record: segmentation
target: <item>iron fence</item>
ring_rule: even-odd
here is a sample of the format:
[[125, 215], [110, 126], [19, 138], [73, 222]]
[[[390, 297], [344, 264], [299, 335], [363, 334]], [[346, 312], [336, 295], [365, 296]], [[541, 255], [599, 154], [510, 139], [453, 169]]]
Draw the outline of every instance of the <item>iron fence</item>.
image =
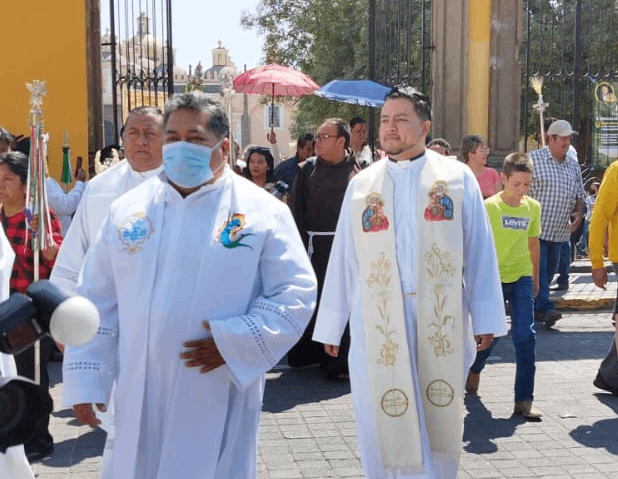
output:
[[370, 51], [369, 66], [371, 79], [387, 85], [394, 85], [403, 83], [412, 85], [426, 94], [431, 94], [431, 51], [432, 47], [431, 38], [431, 0], [370, 0], [369, 10], [370, 36]]
[[618, 36], [614, 32], [618, 18], [618, 0], [524, 0], [524, 15], [525, 19], [521, 57], [524, 65], [521, 86], [521, 131], [525, 151], [536, 146], [533, 139], [539, 130], [538, 117], [532, 106], [537, 100], [537, 96], [530, 86], [530, 77], [539, 76], [543, 79], [543, 96], [549, 106], [546, 114], [558, 118], [567, 119], [580, 134], [575, 140], [578, 156], [584, 168], [590, 169], [594, 128], [594, 98], [596, 86], [601, 82], [615, 82], [618, 78]]
[[[432, 4], [431, 0], [368, 0], [368, 18], [369, 78], [385, 85], [392, 86], [400, 84], [412, 85], [427, 95], [431, 96], [432, 85], [431, 76], [431, 53], [432, 45], [431, 24]], [[369, 144], [373, 146], [375, 142], [375, 113], [372, 109], [369, 115]]]
[[110, 30], [109, 43], [103, 44], [110, 47], [111, 62], [112, 102], [114, 139], [118, 144], [119, 130], [129, 110], [139, 106], [154, 106], [162, 108], [168, 96], [173, 94], [174, 84], [173, 68], [174, 64], [172, 42], [172, 21], [171, 0], [109, 0]]

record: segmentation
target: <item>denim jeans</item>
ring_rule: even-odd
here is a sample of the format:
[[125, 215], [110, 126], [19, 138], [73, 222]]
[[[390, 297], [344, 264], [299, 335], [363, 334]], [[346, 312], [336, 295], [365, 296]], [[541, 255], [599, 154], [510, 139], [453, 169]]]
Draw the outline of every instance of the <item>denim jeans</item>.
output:
[[[511, 333], [516, 355], [515, 402], [533, 400], [533, 396], [535, 372], [535, 338], [533, 304], [534, 288], [532, 278], [529, 276], [525, 276], [512, 283], [502, 283], [504, 299], [509, 301], [511, 318]], [[490, 347], [477, 353], [476, 360], [469, 370], [479, 375], [497, 342], [498, 338], [494, 338]]]
[[539, 290], [538, 296], [535, 298], [534, 307], [535, 311], [542, 313], [555, 309], [555, 307], [549, 299], [549, 286], [552, 280], [556, 270], [560, 249], [563, 243], [540, 240]]
[[557, 271], [558, 275], [557, 282], [559, 284], [569, 284], [569, 274], [571, 259], [571, 245], [570, 241], [567, 241], [563, 243], [562, 242], [560, 247]]
[[589, 232], [589, 219], [585, 219], [582, 234], [577, 244], [577, 252], [581, 254], [585, 254], [588, 250]]

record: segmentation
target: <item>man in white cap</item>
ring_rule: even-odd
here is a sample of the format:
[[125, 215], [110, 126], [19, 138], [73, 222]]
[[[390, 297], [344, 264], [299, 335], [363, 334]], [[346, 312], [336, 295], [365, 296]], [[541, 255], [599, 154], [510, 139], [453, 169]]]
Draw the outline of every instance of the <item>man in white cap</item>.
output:
[[561, 317], [561, 313], [556, 310], [554, 305], [549, 299], [549, 285], [556, 270], [560, 249], [564, 243], [569, 241], [570, 234], [578, 227], [585, 213], [584, 191], [580, 167], [576, 159], [567, 154], [571, 145], [572, 136], [578, 134], [566, 120], [555, 120], [547, 130], [547, 146], [529, 153], [535, 165], [529, 195], [541, 203], [541, 215], [539, 293], [535, 300], [535, 318], [545, 322], [546, 328], [551, 328]]

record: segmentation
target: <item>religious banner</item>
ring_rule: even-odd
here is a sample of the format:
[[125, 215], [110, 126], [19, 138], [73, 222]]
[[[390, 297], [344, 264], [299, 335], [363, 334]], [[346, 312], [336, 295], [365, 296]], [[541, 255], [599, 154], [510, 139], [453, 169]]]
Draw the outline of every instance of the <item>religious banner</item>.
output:
[[605, 168], [618, 158], [618, 105], [617, 98], [615, 93], [617, 84], [608, 82], [599, 82], [594, 86], [593, 109], [592, 144], [592, 165], [599, 168]]

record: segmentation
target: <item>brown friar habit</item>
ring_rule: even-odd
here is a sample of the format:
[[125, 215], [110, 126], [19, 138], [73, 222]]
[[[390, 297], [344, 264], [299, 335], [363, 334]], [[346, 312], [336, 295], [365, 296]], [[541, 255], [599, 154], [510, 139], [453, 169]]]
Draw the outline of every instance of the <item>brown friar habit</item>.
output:
[[[352, 153], [347, 153], [345, 160], [337, 164], [332, 164], [318, 157], [312, 157], [303, 163], [290, 192], [289, 205], [306, 248], [308, 248], [310, 240], [308, 232], [334, 232], [336, 227], [346, 188], [351, 178], [360, 170], [355, 157]], [[341, 373], [347, 373], [347, 353], [349, 345], [349, 331], [347, 327], [342, 342], [339, 357], [335, 359], [325, 355], [323, 344], [311, 341], [317, 312], [317, 308], [300, 341], [288, 352], [288, 363], [292, 366], [298, 367], [310, 364], [321, 363], [327, 370], [329, 376], [335, 377]], [[312, 238], [313, 250], [311, 261], [318, 280], [318, 305], [322, 290], [329, 257], [334, 237], [333, 235], [317, 235]]]

